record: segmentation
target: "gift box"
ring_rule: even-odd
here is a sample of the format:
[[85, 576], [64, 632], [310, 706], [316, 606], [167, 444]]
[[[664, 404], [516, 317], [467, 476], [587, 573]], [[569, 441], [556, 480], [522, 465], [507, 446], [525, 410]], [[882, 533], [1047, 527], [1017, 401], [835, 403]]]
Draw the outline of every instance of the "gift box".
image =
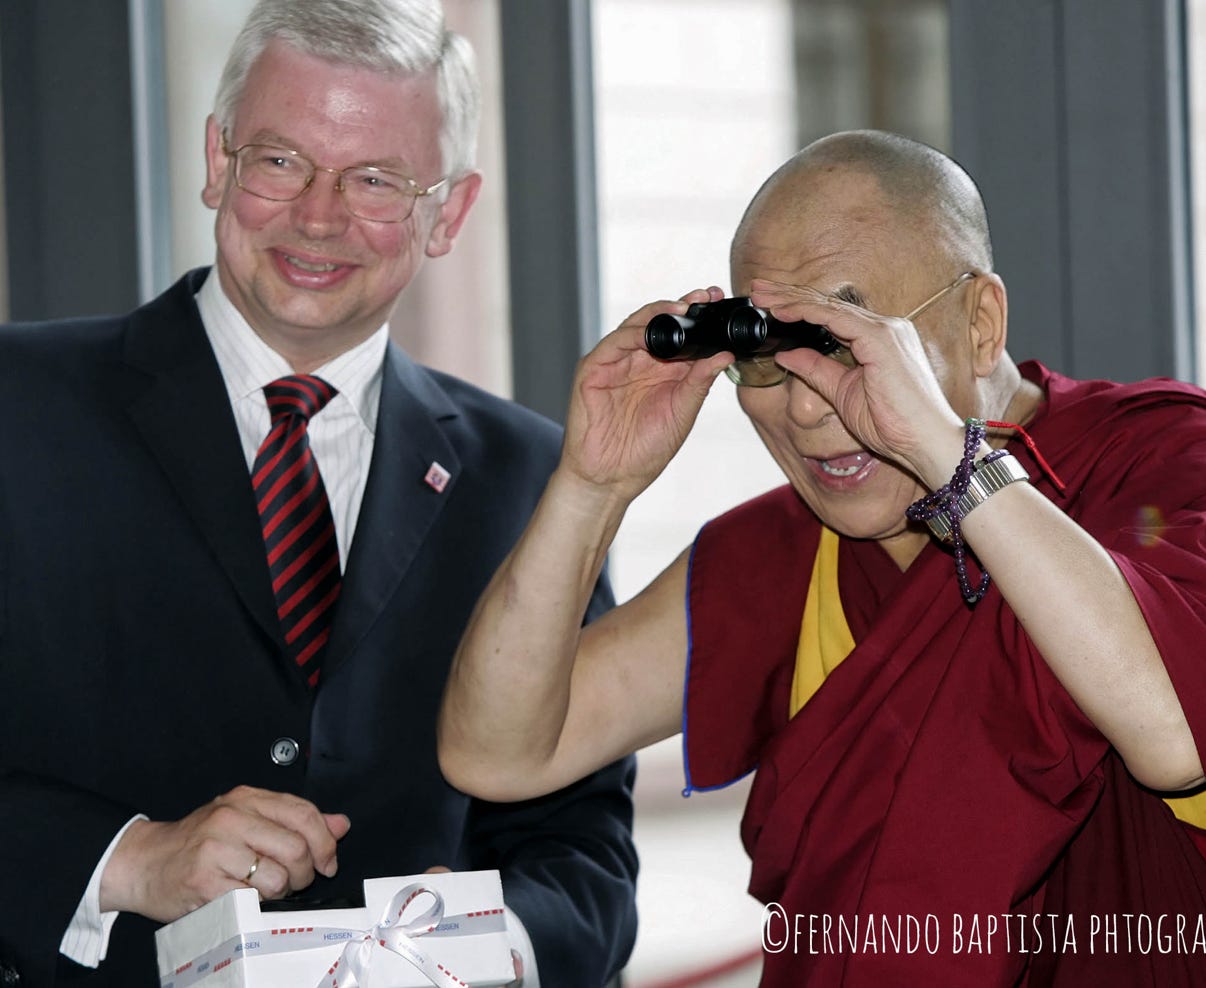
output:
[[365, 907], [338, 909], [311, 909], [287, 912], [263, 909], [255, 888], [235, 889], [156, 932], [161, 988], [353, 988], [498, 988], [515, 979], [506, 926], [499, 872], [477, 871], [365, 880]]

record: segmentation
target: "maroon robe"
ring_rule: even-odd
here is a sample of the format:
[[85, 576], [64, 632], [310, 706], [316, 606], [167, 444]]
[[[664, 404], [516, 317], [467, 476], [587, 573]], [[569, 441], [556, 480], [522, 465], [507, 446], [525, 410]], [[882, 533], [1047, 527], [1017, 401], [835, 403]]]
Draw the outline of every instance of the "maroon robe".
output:
[[[788, 719], [788, 701], [802, 614], [819, 533], [818, 521], [788, 487], [741, 506], [704, 527], [691, 554], [688, 601], [690, 650], [683, 725], [688, 789], [719, 787], [757, 767], [741, 833], [753, 863], [751, 894], [780, 908], [767, 935], [782, 951], [766, 953], [763, 988], [814, 986], [1113, 986], [1206, 984], [1206, 860], [1165, 804], [1132, 780], [1115, 752], [1062, 688], [996, 588], [972, 609], [960, 597], [949, 552], [932, 542], [902, 574], [876, 543], [841, 540], [839, 592], [857, 646], [795, 717]], [[1206, 394], [1187, 385], [1165, 380], [1131, 385], [1073, 381], [1027, 363], [1022, 371], [1048, 394], [1029, 431], [1068, 487], [1060, 496], [1021, 443], [1010, 444], [1037, 487], [1108, 549], [1132, 589], [1167, 666], [1206, 765]]]

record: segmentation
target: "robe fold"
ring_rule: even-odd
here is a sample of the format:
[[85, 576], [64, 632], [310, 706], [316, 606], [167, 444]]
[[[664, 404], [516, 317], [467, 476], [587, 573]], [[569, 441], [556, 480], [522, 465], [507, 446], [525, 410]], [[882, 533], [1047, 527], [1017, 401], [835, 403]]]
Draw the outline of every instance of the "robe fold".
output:
[[[1163, 800], [1135, 783], [1110, 745], [1061, 686], [996, 588], [974, 608], [963, 603], [948, 550], [932, 542], [902, 574], [875, 541], [840, 540], [838, 589], [856, 647], [792, 719], [787, 712], [798, 637], [821, 526], [805, 504], [786, 486], [747, 503], [704, 526], [691, 553], [687, 607], [690, 645], [684, 708], [684, 754], [688, 790], [719, 787], [757, 768], [741, 833], [753, 863], [750, 892], [769, 905], [763, 987], [921, 985], [1131, 986], [1206, 984], [1206, 859]], [[1102, 544], [1126, 578], [1153, 634], [1206, 763], [1206, 394], [1174, 381], [1129, 384], [1072, 381], [1031, 362], [1021, 368], [1048, 396], [1028, 430], [1068, 487], [1060, 495], [1021, 442], [1009, 443], [1036, 487]]]

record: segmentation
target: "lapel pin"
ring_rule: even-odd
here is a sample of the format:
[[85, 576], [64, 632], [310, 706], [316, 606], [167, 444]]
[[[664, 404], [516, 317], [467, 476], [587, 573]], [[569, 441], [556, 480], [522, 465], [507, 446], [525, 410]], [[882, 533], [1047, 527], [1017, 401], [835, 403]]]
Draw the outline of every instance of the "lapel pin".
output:
[[430, 487], [438, 493], [442, 493], [451, 477], [449, 471], [437, 462], [433, 461], [426, 474], [424, 480]]

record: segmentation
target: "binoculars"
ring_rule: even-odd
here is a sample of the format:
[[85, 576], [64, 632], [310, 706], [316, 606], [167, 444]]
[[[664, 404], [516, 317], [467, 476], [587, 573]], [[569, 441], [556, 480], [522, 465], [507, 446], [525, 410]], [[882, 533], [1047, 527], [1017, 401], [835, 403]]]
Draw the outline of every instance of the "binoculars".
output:
[[787, 349], [810, 348], [822, 353], [839, 355], [844, 346], [822, 326], [806, 322], [780, 322], [763, 309], [754, 306], [748, 297], [735, 297], [712, 302], [691, 304], [684, 315], [665, 313], [656, 316], [646, 325], [645, 344], [650, 354], [661, 360], [687, 360], [708, 357], [723, 351], [731, 352], [738, 361]]

